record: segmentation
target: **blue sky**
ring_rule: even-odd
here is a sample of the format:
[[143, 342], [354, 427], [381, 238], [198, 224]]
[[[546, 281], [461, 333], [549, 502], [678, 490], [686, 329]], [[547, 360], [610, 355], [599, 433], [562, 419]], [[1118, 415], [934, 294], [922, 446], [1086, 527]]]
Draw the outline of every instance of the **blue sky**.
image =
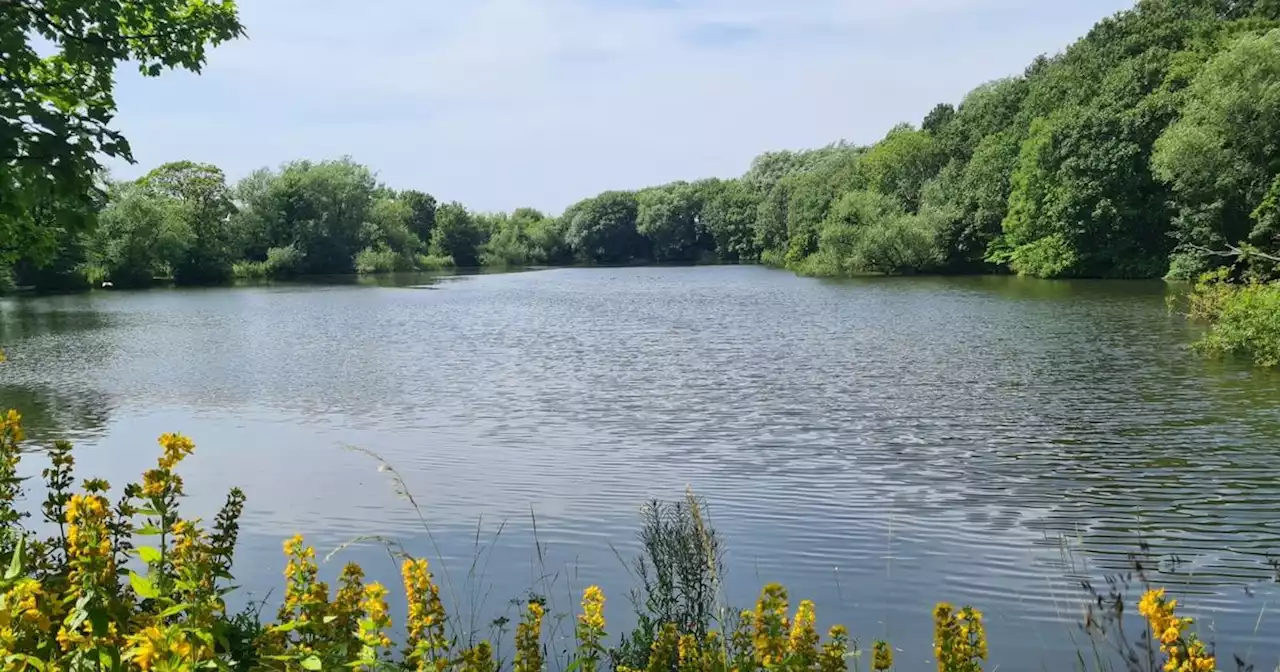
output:
[[1102, 17], [1131, 6], [1132, 0], [538, 0], [241, 0], [241, 16], [250, 36], [215, 49], [202, 76], [170, 72], [154, 80], [121, 71], [117, 124], [131, 140], [138, 165], [111, 164], [115, 177], [133, 177], [165, 161], [189, 159], [217, 164], [235, 181], [252, 170], [298, 158], [323, 159], [348, 155], [373, 167], [392, 188], [417, 188], [489, 212], [530, 205], [552, 213], [603, 190], [636, 188], [681, 179], [738, 176], [761, 151], [821, 146], [835, 140], [871, 143], [898, 121], [918, 122], [936, 102], [956, 102], [981, 82], [1019, 72], [1037, 54], [1062, 50]]

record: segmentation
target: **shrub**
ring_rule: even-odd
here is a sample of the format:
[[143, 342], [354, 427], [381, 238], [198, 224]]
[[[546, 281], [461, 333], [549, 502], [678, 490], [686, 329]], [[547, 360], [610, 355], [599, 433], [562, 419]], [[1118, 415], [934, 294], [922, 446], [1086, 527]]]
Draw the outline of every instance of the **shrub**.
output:
[[1189, 313], [1193, 317], [1210, 323], [1207, 333], [1194, 345], [1197, 350], [1210, 356], [1239, 356], [1249, 358], [1259, 366], [1268, 367], [1280, 366], [1280, 282], [1251, 282], [1236, 284], [1225, 282], [1225, 270], [1203, 275], [1189, 297]]
[[399, 255], [390, 249], [384, 248], [365, 248], [358, 253], [355, 258], [355, 269], [357, 273], [362, 274], [388, 273], [403, 270]]
[[703, 519], [704, 503], [689, 492], [684, 500], [672, 503], [652, 501], [641, 509], [642, 527], [639, 535], [644, 551], [634, 562], [635, 574], [641, 585], [631, 593], [631, 601], [637, 615], [638, 625], [611, 654], [615, 666], [643, 667], [648, 659], [652, 643], [666, 624], [673, 624], [681, 636], [690, 635], [703, 642], [716, 623], [724, 620], [727, 610], [717, 611], [717, 598], [720, 578], [724, 573], [719, 539], [714, 529]]
[[766, 249], [761, 252], [759, 261], [763, 265], [774, 268], [785, 268], [786, 264], [786, 260], [785, 251], [776, 249]]
[[0, 263], [0, 295], [12, 293], [16, 290], [16, 285], [11, 268]]
[[454, 268], [455, 264], [452, 256], [426, 255], [419, 255], [416, 260], [416, 265], [419, 270], [428, 271], [441, 270]]
[[242, 279], [258, 279], [267, 277], [267, 266], [265, 261], [239, 261], [232, 264], [232, 277]]
[[267, 259], [260, 261], [244, 261], [233, 263], [232, 272], [233, 276], [239, 278], [277, 278], [295, 275], [301, 270], [305, 254], [293, 244], [287, 246], [269, 248], [267, 252]]

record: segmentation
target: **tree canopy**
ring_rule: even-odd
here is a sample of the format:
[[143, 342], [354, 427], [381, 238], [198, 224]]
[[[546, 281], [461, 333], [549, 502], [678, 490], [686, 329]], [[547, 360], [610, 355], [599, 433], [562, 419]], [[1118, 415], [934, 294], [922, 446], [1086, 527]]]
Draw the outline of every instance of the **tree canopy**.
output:
[[144, 75], [155, 76], [172, 67], [199, 72], [211, 47], [243, 34], [232, 0], [16, 0], [0, 3], [0, 263], [13, 262], [23, 255], [43, 262], [55, 255], [60, 230], [85, 228], [94, 212], [95, 192], [101, 188], [99, 156], [133, 159], [127, 139], [110, 125], [116, 110], [113, 79], [118, 65], [133, 62]]
[[[159, 275], [181, 282], [218, 282], [229, 276], [392, 271], [445, 266], [726, 262], [763, 262], [810, 274], [1011, 272], [1042, 277], [1190, 277], [1223, 266], [1237, 278], [1274, 278], [1280, 249], [1280, 4], [1272, 0], [1140, 0], [1133, 8], [1103, 19], [1064, 52], [1036, 57], [1020, 74], [981, 84], [961, 99], [928, 107], [918, 125], [903, 122], [868, 147], [841, 141], [816, 149], [765, 152], [736, 179], [709, 179], [606, 192], [576, 202], [557, 215], [524, 208], [508, 213], [477, 212], [417, 190], [398, 191], [378, 182], [373, 170], [349, 159], [295, 162], [254, 172], [230, 187], [216, 167], [187, 162], [165, 165], [135, 183], [109, 183], [93, 161], [97, 154], [128, 156], [128, 145], [107, 126], [113, 106], [108, 66], [134, 59], [151, 75], [171, 66], [198, 70], [208, 47], [241, 34], [232, 3], [191, 0], [25, 2], [0, 5], [5, 89], [0, 190], [0, 265], [9, 264], [21, 281], [54, 284], [76, 272], [134, 283]], [[51, 40], [59, 54], [39, 59], [30, 44], [36, 38]]]

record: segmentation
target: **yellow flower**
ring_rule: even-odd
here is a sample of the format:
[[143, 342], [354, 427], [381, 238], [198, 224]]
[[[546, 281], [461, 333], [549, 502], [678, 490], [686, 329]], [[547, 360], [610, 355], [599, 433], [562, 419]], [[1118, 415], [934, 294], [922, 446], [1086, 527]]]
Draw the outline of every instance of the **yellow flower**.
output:
[[142, 494], [147, 497], [156, 497], [164, 495], [168, 485], [168, 476], [167, 472], [161, 469], [152, 469], [144, 472], [143, 477]]
[[767, 667], [780, 663], [785, 655], [787, 646], [786, 638], [789, 627], [786, 614], [788, 606], [786, 589], [776, 582], [764, 586], [753, 617], [754, 630], [753, 643], [758, 662]]
[[876, 640], [873, 646], [873, 660], [872, 669], [881, 672], [891, 669], [893, 665], [893, 657], [892, 650], [886, 641]]
[[[43, 631], [50, 630], [50, 617], [40, 609], [41, 598], [45, 595], [41, 582], [28, 576], [17, 581], [5, 595], [5, 601], [16, 609], [17, 616], [24, 622], [34, 626]], [[2, 612], [3, 616], [0, 620], [0, 626], [9, 627], [11, 623], [9, 612]]]
[[462, 659], [461, 672], [493, 672], [496, 668], [492, 647], [487, 641], [482, 641], [475, 646], [463, 652]]
[[411, 651], [410, 657], [415, 659], [419, 670], [424, 670], [429, 662], [447, 658], [448, 650], [445, 628], [446, 615], [439, 594], [439, 589], [433, 580], [427, 559], [406, 559], [402, 565], [401, 571], [408, 609], [406, 625], [406, 648]]
[[679, 653], [680, 637], [675, 625], [667, 622], [661, 629], [651, 646], [647, 668], [647, 672], [666, 672], [679, 665]]
[[697, 639], [691, 634], [684, 634], [679, 637], [678, 644], [678, 667], [683, 670], [690, 669], [694, 669], [699, 655]]
[[192, 454], [195, 447], [192, 440], [180, 434], [166, 433], [160, 436], [158, 440], [164, 451], [158, 462], [161, 469], [170, 470], [186, 456]]
[[543, 658], [541, 646], [541, 632], [544, 609], [541, 603], [534, 601], [530, 601], [527, 606], [527, 610], [521, 622], [517, 625], [516, 636], [516, 651], [514, 661], [514, 672], [542, 672]]
[[791, 654], [796, 657], [799, 665], [807, 668], [817, 656], [818, 635], [814, 628], [816, 619], [814, 603], [809, 600], [802, 600], [798, 607], [788, 640], [788, 647]]
[[387, 589], [376, 581], [365, 586], [363, 599], [360, 606], [365, 616], [365, 622], [361, 627], [361, 639], [368, 647], [389, 647], [391, 643], [384, 631], [391, 626], [391, 621], [386, 600]]
[[603, 613], [605, 598], [602, 590], [595, 584], [585, 589], [582, 600], [583, 614], [579, 617], [580, 621], [585, 627], [602, 632], [606, 625]]
[[108, 524], [109, 512], [107, 500], [100, 494], [80, 495], [76, 494], [68, 500], [65, 513], [65, 532], [67, 544], [67, 560], [72, 569], [70, 578], [74, 591], [79, 592], [86, 581], [99, 586], [115, 586], [115, 560], [112, 552], [111, 533]]
[[848, 631], [845, 626], [837, 624], [831, 627], [828, 633], [828, 642], [823, 645], [818, 667], [819, 672], [846, 672], [847, 666], [845, 659], [848, 645]]
[[7, 431], [13, 443], [19, 443], [25, 440], [25, 436], [21, 422], [22, 416], [16, 409], [9, 409], [0, 425], [0, 434]]
[[157, 626], [152, 625], [128, 637], [129, 648], [126, 652], [126, 657], [133, 661], [139, 668], [145, 671], [150, 670], [156, 657], [166, 650], [165, 637]]

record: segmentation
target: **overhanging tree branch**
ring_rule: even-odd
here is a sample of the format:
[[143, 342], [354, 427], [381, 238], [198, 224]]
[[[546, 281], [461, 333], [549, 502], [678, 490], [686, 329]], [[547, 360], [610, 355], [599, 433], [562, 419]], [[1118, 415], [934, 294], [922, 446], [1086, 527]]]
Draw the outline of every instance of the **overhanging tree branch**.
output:
[[1227, 244], [1225, 250], [1216, 250], [1203, 246], [1192, 244], [1185, 244], [1187, 248], [1201, 253], [1210, 256], [1245, 259], [1252, 257], [1260, 258], [1266, 260], [1280, 263], [1280, 256], [1269, 254], [1252, 247], [1244, 248], [1233, 245]]

